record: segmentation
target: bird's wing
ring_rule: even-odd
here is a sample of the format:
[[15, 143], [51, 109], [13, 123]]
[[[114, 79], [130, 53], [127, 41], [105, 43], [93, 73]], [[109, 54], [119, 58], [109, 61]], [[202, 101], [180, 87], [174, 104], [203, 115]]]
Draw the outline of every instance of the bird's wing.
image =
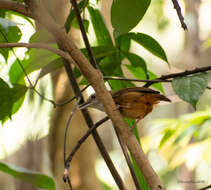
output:
[[160, 94], [160, 92], [158, 91], [153, 90], [149, 88], [141, 87], [128, 87], [130, 88], [125, 88], [115, 92], [112, 92], [112, 96], [114, 97], [119, 96], [125, 93], [130, 92], [138, 92], [149, 93], [156, 94]]

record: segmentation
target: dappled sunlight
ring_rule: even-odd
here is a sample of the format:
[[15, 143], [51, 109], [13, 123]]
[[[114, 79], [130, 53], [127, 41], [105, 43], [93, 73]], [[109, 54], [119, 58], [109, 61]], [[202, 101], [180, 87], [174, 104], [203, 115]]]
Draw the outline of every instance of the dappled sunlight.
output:
[[[23, 145], [26, 140], [37, 140], [47, 135], [48, 135], [49, 126], [49, 122], [51, 114], [51, 111], [53, 107], [49, 102], [44, 102], [36, 95], [34, 95], [34, 99], [32, 103], [27, 92], [25, 100], [21, 108], [16, 114], [12, 116], [12, 120], [8, 120], [4, 125], [0, 127], [0, 144], [1, 148], [0, 155], [0, 160], [8, 156], [17, 150]], [[52, 88], [49, 81], [49, 77], [43, 78], [43, 82], [47, 84], [45, 89], [45, 93], [50, 97], [52, 96], [51, 88]], [[39, 84], [38, 87], [39, 90]]]

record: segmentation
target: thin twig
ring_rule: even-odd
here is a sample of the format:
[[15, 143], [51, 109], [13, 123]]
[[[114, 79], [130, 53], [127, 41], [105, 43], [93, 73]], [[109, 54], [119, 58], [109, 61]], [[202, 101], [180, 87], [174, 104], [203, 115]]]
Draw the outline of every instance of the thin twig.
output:
[[172, 0], [172, 2], [174, 6], [174, 8], [175, 8], [180, 21], [181, 25], [184, 30], [187, 30], [187, 26], [185, 22], [184, 23], [184, 18], [182, 14], [180, 6], [177, 0]]
[[150, 81], [145, 84], [144, 87], [148, 87], [157, 82], [155, 81], [158, 80], [164, 80], [172, 78], [180, 77], [184, 77], [185, 76], [194, 74], [202, 72], [205, 72], [211, 70], [211, 66], [207, 66], [207, 67], [196, 68], [192, 70], [187, 71], [187, 70], [183, 72], [173, 73], [172, 74], [164, 75], [160, 77]]
[[71, 112], [70, 113], [67, 123], [65, 128], [64, 139], [64, 151], [63, 149], [64, 153], [63, 151], [64, 155], [64, 164], [65, 166], [66, 156], [66, 148], [67, 134], [69, 127], [70, 123], [74, 113], [75, 113], [76, 109], [78, 106], [81, 100], [81, 98], [79, 97]]
[[[74, 97], [67, 101], [62, 103], [57, 103], [54, 101], [48, 98], [47, 98], [38, 91], [32, 83], [27, 73], [20, 60], [16, 54], [12, 47], [24, 47], [37, 48], [52, 49], [51, 47], [46, 45], [47, 44], [38, 43], [34, 44], [22, 43], [9, 43], [7, 38], [4, 33], [0, 30], [0, 34], [1, 33], [3, 37], [8, 43], [7, 43], [0, 44], [0, 48], [10, 48], [17, 60], [17, 61], [29, 83], [30, 86], [28, 87], [31, 89], [42, 98], [42, 99], [47, 101], [53, 104], [54, 108], [57, 106], [62, 106], [68, 103], [69, 103], [77, 97]], [[58, 49], [60, 53], [62, 52], [66, 54], [66, 53]], [[81, 90], [84, 91], [87, 87]], [[57, 49], [53, 48], [54, 50], [57, 51]], [[64, 57], [68, 58], [67, 57], [67, 56]], [[5, 46], [3, 45], [5, 44]]]
[[90, 62], [94, 68], [99, 69], [99, 68], [93, 54], [90, 44], [88, 40], [88, 37], [87, 37], [85, 29], [83, 23], [80, 13], [80, 11], [77, 4], [76, 0], [70, 0], [70, 1], [74, 8], [76, 15], [80, 28], [84, 42], [87, 50], [90, 61]]
[[73, 189], [70, 178], [68, 172], [68, 171], [66, 168], [64, 171], [63, 180], [66, 184], [67, 181], [70, 189], [70, 190], [74, 190]]
[[199, 190], [206, 190], [210, 188], [211, 188], [211, 185], [208, 185], [208, 186], [198, 189]]
[[68, 175], [67, 180], [68, 184], [70, 188], [70, 190], [73, 190], [70, 178]]
[[126, 81], [141, 82], [151, 82], [152, 81], [157, 83], [158, 82], [173, 82], [171, 80], [159, 79], [155, 79], [151, 80], [147, 79], [134, 79], [121, 77], [111, 76], [104, 76], [104, 79], [107, 80], [121, 80]]
[[93, 133], [93, 131], [97, 129], [102, 123], [106, 122], [109, 118], [107, 115], [106, 117], [105, 117], [99, 121], [90, 128], [88, 130], [85, 135], [81, 138], [73, 149], [71, 153], [68, 156], [65, 162], [65, 169], [67, 169], [68, 170], [73, 157], [82, 144], [89, 136], [89, 135]]
[[18, 2], [11, 1], [7, 0], [0, 0], [0, 9], [5, 9], [14, 11], [24, 15], [28, 17], [33, 18], [33, 16], [31, 12], [29, 10], [25, 5]]
[[[75, 97], [71, 98], [71, 99], [66, 101], [62, 103], [57, 103], [54, 101], [48, 98], [43, 95], [38, 91], [36, 90], [35, 85], [33, 85], [27, 73], [20, 60], [17, 56], [14, 50], [13, 51], [13, 47], [20, 47], [35, 48], [39, 48], [46, 49], [55, 53], [63, 57], [64, 58], [69, 59], [69, 61], [73, 59], [66, 53], [59, 49], [53, 48], [43, 43], [30, 43], [32, 44], [26, 43], [9, 43], [4, 33], [0, 30], [0, 32], [4, 38], [8, 43], [6, 43], [0, 44], [0, 48], [10, 48], [16, 58], [18, 63], [22, 70], [28, 81], [30, 86], [29, 88], [31, 89], [42, 98], [42, 99], [47, 101], [53, 104], [54, 108], [58, 106], [62, 106], [71, 102], [75, 99], [77, 98]], [[88, 85], [82, 89], [81, 92], [82, 92], [87, 89], [90, 85]]]
[[[30, 88], [33, 90], [44, 100], [45, 100], [53, 104], [54, 108], [58, 107], [59, 106], [63, 106], [67, 104], [72, 102], [72, 101], [76, 99], [76, 96], [72, 97], [72, 98], [61, 103], [57, 103], [53, 100], [47, 98], [41, 94], [39, 94], [41, 93], [34, 88]], [[86, 90], [90, 85], [88, 85], [84, 87], [81, 91], [82, 92]]]
[[[97, 122], [93, 127], [89, 128], [85, 135], [81, 138], [73, 149], [71, 153], [68, 156], [67, 160], [64, 160], [64, 168], [65, 166], [64, 170], [63, 181], [65, 182], [67, 181], [70, 188], [70, 190], [74, 189], [72, 187], [72, 186], [68, 171], [69, 169], [70, 163], [73, 157], [82, 144], [89, 136], [93, 131], [103, 123], [107, 121], [109, 118], [107, 115], [106, 117]], [[64, 156], [65, 159], [65, 154]], [[65, 151], [63, 152], [65, 153]]]
[[[56, 103], [56, 106], [62, 106], [67, 104], [71, 102], [75, 99], [76, 99], [76, 96], [75, 96], [70, 99], [61, 103]], [[81, 93], [87, 89], [90, 85], [89, 83], [87, 86], [86, 86], [80, 91]]]

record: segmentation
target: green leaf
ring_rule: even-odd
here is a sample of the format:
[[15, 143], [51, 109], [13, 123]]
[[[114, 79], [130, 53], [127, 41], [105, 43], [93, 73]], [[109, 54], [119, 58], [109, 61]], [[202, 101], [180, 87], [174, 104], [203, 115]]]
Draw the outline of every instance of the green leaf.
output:
[[98, 44], [99, 45], [113, 46], [112, 40], [108, 30], [106, 26], [102, 16], [99, 10], [92, 8], [94, 7], [87, 6], [87, 8], [89, 12], [91, 19], [91, 20], [94, 30]]
[[123, 53], [130, 62], [133, 67], [141, 67], [145, 73], [146, 75], [147, 78], [147, 68], [145, 60], [141, 57], [133, 53], [128, 52], [124, 51]]
[[141, 186], [141, 189], [146, 190], [150, 190], [150, 189], [144, 177], [144, 176], [141, 171], [139, 167], [133, 158], [132, 157], [132, 161], [133, 167], [134, 169], [139, 182]]
[[119, 67], [118, 63], [117, 65], [117, 62], [114, 61], [113, 57], [108, 56], [104, 58], [100, 61], [99, 65], [101, 70], [105, 76], [115, 75], [114, 74], [114, 73], [118, 66]]
[[[71, 9], [69, 14], [65, 23], [65, 28], [67, 33], [68, 33], [71, 27], [73, 21], [76, 16], [75, 12], [76, 11]], [[80, 11], [81, 12], [86, 5], [87, 4], [84, 4], [88, 2], [83, 0], [78, 4], [78, 7]]]
[[161, 148], [164, 144], [176, 131], [175, 129], [166, 129], [165, 133], [160, 142], [159, 148]]
[[116, 47], [117, 47], [121, 48], [119, 49], [125, 51], [129, 51], [131, 45], [131, 41], [129, 36], [126, 34], [127, 35], [122, 35], [116, 38], [115, 39]]
[[[134, 169], [140, 185], [141, 185], [141, 189], [145, 190], [149, 190], [149, 188], [145, 179], [140, 169], [135, 161], [131, 155], [132, 164]], [[141, 145], [140, 136], [137, 128], [136, 125], [133, 129], [133, 132], [136, 137], [137, 140], [140, 145]], [[125, 118], [125, 119], [127, 123], [130, 127], [134, 126], [135, 122], [135, 120], [133, 120]]]
[[88, 85], [89, 83], [85, 77], [82, 77], [81, 82], [80, 80], [79, 85]]
[[174, 78], [172, 82], [172, 86], [176, 94], [183, 100], [191, 104], [196, 110], [196, 105], [200, 97], [204, 92], [207, 86], [208, 80], [208, 74], [206, 73], [199, 73], [201, 74], [196, 74], [191, 76], [181, 77]]
[[[95, 58], [97, 59], [101, 59], [107, 56], [110, 56], [118, 52], [118, 50], [113, 46], [95, 46], [90, 48], [92, 49], [92, 50]], [[85, 48], [81, 49], [81, 50], [87, 58], [88, 56], [87, 50], [88, 49]]]
[[8, 13], [11, 18], [13, 16], [11, 15], [16, 15], [24, 19], [29, 22], [32, 26], [33, 28], [37, 28], [36, 27], [33, 20], [31, 18], [17, 12], [13, 11], [7, 10], [7, 15]]
[[[0, 43], [17, 42], [19, 41], [22, 35], [20, 29], [17, 27], [17, 23], [15, 23], [7, 19], [0, 18]], [[10, 48], [0, 48], [0, 52], [3, 56], [5, 60], [6, 61], [7, 61], [9, 53]]]
[[9, 27], [17, 26], [19, 24], [17, 23], [5, 18], [0, 18], [0, 24], [5, 31], [8, 31]]
[[115, 91], [125, 88], [129, 87], [133, 87], [136, 86], [132, 83], [128, 81], [114, 80], [110, 80], [109, 83], [111, 87], [111, 89]]
[[102, 190], [113, 190], [113, 188], [114, 187], [110, 186], [102, 181], [101, 182]]
[[19, 110], [23, 102], [25, 94], [27, 90], [27, 87], [22, 85], [19, 85], [17, 84], [12, 87], [14, 88], [10, 88], [8, 84], [2, 79], [0, 77], [0, 115], [0, 119], [3, 123]]
[[6, 14], [7, 10], [2, 10], [1, 8], [0, 13], [0, 17], [3, 17], [4, 18]]
[[[141, 67], [135, 67], [131, 65], [126, 65], [127, 69], [136, 77], [134, 78], [141, 79], [146, 79], [146, 75], [144, 71]], [[153, 84], [152, 87], [153, 87], [164, 93], [162, 86], [162, 84], [160, 83], [155, 83], [157, 84]], [[149, 71], [148, 70], [149, 78], [150, 79], [154, 79], [158, 77], [153, 73]]]
[[[119, 51], [113, 46], [93, 46], [95, 47], [91, 47], [93, 52], [94, 56], [99, 64], [100, 68], [101, 68], [105, 75], [111, 75], [114, 71], [117, 66], [118, 66], [118, 62], [116, 61], [115, 61], [114, 57], [117, 55], [115, 54]], [[88, 57], [88, 54], [86, 49], [85, 48], [81, 49], [81, 50], [86, 57]]]
[[36, 172], [20, 167], [6, 163], [4, 163], [0, 162], [0, 171], [1, 171], [10, 175], [16, 178], [26, 182], [34, 184], [36, 187], [51, 190], [55, 190], [55, 184], [54, 180], [50, 177], [46, 175]]
[[75, 66], [73, 70], [75, 78], [77, 78], [81, 76], [81, 74], [80, 70], [76, 67]]
[[205, 122], [203, 122], [203, 124], [199, 127], [198, 128], [197, 133], [198, 131], [198, 135], [197, 139], [202, 141], [203, 140], [206, 138], [209, 138], [211, 133], [211, 126], [210, 128], [211, 124], [211, 119], [207, 119], [209, 120], [205, 120]]
[[[82, 20], [85, 30], [86, 34], [87, 33], [89, 28], [89, 21], [85, 19]], [[77, 19], [74, 19], [72, 25], [74, 27], [80, 30], [80, 27], [78, 23]]]
[[[25, 56], [25, 59], [21, 61], [21, 64], [24, 68], [27, 74], [29, 74], [34, 71], [44, 67], [51, 62], [58, 58], [59, 56], [49, 51], [41, 49], [31, 49], [27, 52], [27, 56]], [[22, 69], [21, 68], [20, 63], [16, 60], [12, 65], [9, 71], [9, 72], [10, 81], [13, 85], [14, 83], [23, 84], [23, 82], [25, 75]]]
[[54, 60], [49, 63], [42, 68], [41, 71], [40, 71], [35, 83], [37, 83], [38, 80], [44, 76], [64, 66], [63, 63], [63, 62], [62, 58], [58, 58]]
[[122, 34], [124, 34], [128, 32], [132, 29], [138, 24], [145, 14], [150, 4], [151, 0], [129, 0], [131, 1], [125, 0], [113, 0], [112, 6], [111, 9], [111, 19], [112, 25], [114, 29], [115, 35], [118, 36]]
[[192, 135], [194, 132], [198, 127], [197, 125], [193, 125], [189, 127], [185, 129], [183, 129], [185, 130], [181, 132], [179, 136], [175, 139], [174, 144], [180, 143], [178, 142], [181, 141], [184, 137]]
[[7, 117], [11, 117], [12, 108], [13, 102], [11, 101], [12, 99], [12, 94], [9, 86], [4, 80], [0, 78], [0, 120], [4, 120], [6, 116]]
[[210, 47], [211, 45], [211, 38], [208, 38], [202, 45], [205, 49]]
[[130, 33], [128, 34], [130, 38], [142, 46], [154, 55], [160, 58], [164, 61], [168, 63], [167, 57], [165, 52], [159, 43], [154, 39], [150, 36], [146, 34], [140, 33]]
[[54, 41], [53, 37], [52, 36], [48, 31], [44, 29], [39, 29], [41, 30], [36, 31], [30, 38], [29, 42], [31, 43], [44, 42], [48, 42], [49, 45], [49, 41]]

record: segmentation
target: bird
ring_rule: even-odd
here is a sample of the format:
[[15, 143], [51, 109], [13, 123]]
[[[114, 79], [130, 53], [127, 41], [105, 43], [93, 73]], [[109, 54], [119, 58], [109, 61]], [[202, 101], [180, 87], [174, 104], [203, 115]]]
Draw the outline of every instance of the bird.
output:
[[[136, 119], [138, 120], [134, 123], [136, 124], [142, 119], [149, 113], [153, 110], [154, 105], [158, 104], [160, 101], [164, 101], [171, 102], [171, 100], [165, 96], [161, 94], [160, 93], [160, 92], [149, 88], [143, 87], [127, 87], [129, 88], [124, 88], [117, 91], [110, 91], [111, 94], [117, 107], [117, 108], [124, 117], [131, 119]], [[102, 104], [99, 100], [96, 95], [96, 93], [92, 93], [88, 98], [87, 101], [79, 106], [80, 109], [83, 109], [89, 107], [97, 109], [102, 111], [105, 112], [105, 110]]]

